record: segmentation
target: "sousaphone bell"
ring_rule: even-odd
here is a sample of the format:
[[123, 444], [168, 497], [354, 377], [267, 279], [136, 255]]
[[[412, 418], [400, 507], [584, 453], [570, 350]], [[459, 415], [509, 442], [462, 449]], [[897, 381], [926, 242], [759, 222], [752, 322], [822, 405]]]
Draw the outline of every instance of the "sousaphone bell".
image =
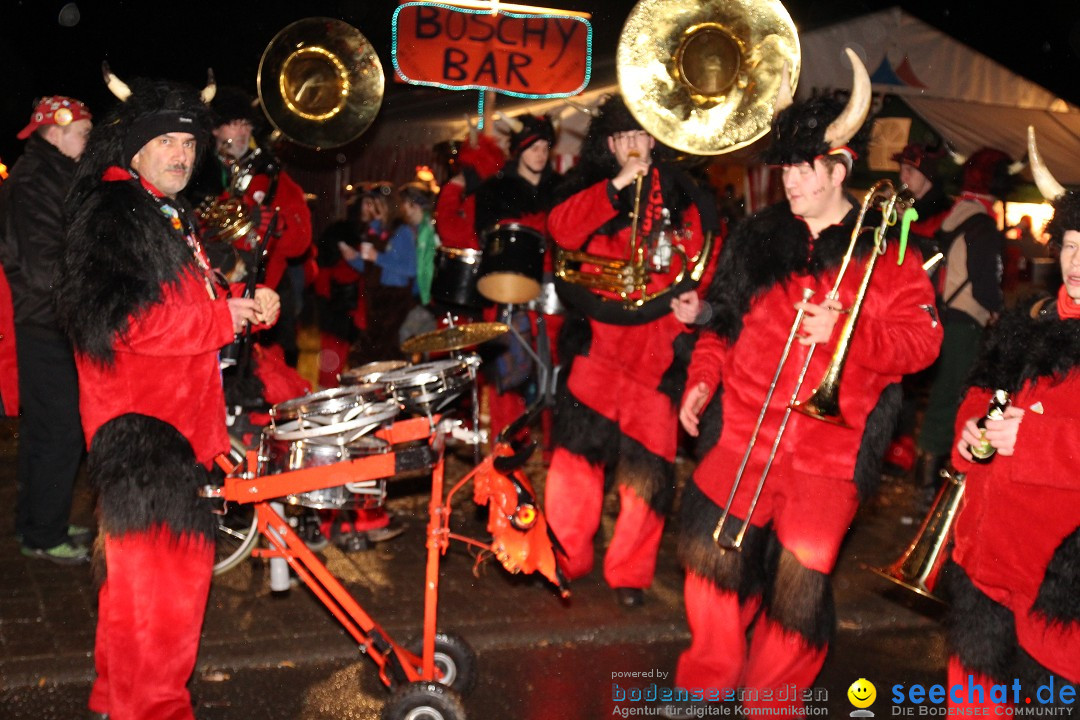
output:
[[[795, 25], [780, 0], [641, 0], [632, 10], [624, 25], [616, 53], [619, 88], [628, 108], [645, 130], [668, 146], [695, 155], [715, 155], [739, 149], [759, 139], [770, 130], [777, 97], [796, 85], [800, 69], [801, 49]], [[790, 87], [781, 87], [786, 65]]]
[[342, 21], [330, 18], [312, 17], [290, 24], [277, 34], [264, 51], [258, 71], [258, 94], [265, 113], [272, 125], [293, 143], [316, 149], [331, 148], [346, 144], [362, 134], [373, 122], [381, 106], [385, 80], [382, 65], [370, 42], [355, 28]]

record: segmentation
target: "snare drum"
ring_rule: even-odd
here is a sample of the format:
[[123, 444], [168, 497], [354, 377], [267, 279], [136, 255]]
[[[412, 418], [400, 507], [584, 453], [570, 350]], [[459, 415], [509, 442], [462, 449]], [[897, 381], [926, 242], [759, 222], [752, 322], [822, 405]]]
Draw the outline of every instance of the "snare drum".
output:
[[372, 383], [380, 383], [385, 387], [380, 378], [387, 373], [404, 367], [409, 364], [403, 360], [387, 360], [371, 362], [344, 372], [339, 375], [339, 381], [341, 385], [346, 386], [362, 385]]
[[[389, 452], [390, 446], [384, 439], [372, 437], [361, 437], [342, 444], [340, 436], [320, 437], [289, 441], [276, 437], [268, 427], [262, 437], [259, 453], [260, 474], [278, 474], [308, 468], [325, 466], [354, 459]], [[379, 481], [374, 480], [361, 483], [329, 487], [287, 496], [286, 501], [290, 504], [320, 509], [337, 509], [356, 502], [355, 493], [366, 493], [379, 489]]]
[[473, 356], [467, 359], [444, 359], [408, 366], [383, 375], [381, 379], [386, 384], [396, 400], [408, 411], [420, 415], [426, 415], [442, 410], [472, 386], [479, 357]]
[[483, 296], [497, 303], [516, 304], [529, 302], [540, 293], [546, 246], [545, 238], [540, 232], [517, 223], [499, 224], [484, 233], [485, 245], [476, 287]]
[[268, 429], [277, 439], [291, 441], [320, 437], [341, 436], [340, 444], [344, 444], [369, 432], [399, 413], [401, 408], [395, 399], [388, 397], [389, 391], [385, 383], [367, 383], [323, 390], [275, 405], [270, 409], [271, 424]]
[[476, 288], [481, 265], [482, 254], [479, 250], [460, 248], [439, 247], [436, 252], [434, 274], [431, 287], [431, 296], [434, 300], [447, 304], [479, 309], [486, 303]]

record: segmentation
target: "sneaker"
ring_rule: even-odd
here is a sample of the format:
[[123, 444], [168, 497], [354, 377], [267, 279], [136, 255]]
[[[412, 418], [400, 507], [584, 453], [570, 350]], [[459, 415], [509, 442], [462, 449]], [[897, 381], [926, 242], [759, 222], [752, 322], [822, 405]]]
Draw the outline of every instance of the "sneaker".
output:
[[68, 526], [68, 534], [71, 544], [81, 546], [88, 546], [92, 545], [96, 533], [94, 528], [90, 528], [78, 525], [72, 524]]
[[36, 549], [23, 546], [20, 550], [25, 557], [46, 559], [60, 565], [75, 565], [90, 562], [90, 555], [87, 548], [74, 545], [68, 541], [48, 549]]

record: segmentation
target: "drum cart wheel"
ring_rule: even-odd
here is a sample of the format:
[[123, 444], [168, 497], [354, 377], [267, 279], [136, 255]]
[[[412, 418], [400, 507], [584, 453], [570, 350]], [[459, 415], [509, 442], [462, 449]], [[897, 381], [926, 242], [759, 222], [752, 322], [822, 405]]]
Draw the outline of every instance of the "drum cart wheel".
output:
[[[259, 537], [257, 517], [252, 505], [226, 504], [226, 513], [217, 516], [216, 547], [213, 571], [214, 576], [223, 574], [234, 568], [250, 557]], [[230, 449], [227, 455], [229, 460], [233, 465], [240, 466], [244, 463], [246, 449], [240, 439], [230, 436]]]
[[425, 681], [416, 681], [400, 687], [394, 691], [381, 712], [381, 720], [462, 720], [466, 717], [464, 705], [458, 694], [452, 689], [443, 684]]
[[[452, 688], [462, 695], [468, 695], [475, 686], [477, 679], [477, 659], [474, 650], [461, 636], [451, 633], [437, 632], [435, 636], [434, 662], [438, 675], [439, 683]], [[422, 638], [415, 638], [406, 644], [407, 649], [419, 656], [422, 652]]]

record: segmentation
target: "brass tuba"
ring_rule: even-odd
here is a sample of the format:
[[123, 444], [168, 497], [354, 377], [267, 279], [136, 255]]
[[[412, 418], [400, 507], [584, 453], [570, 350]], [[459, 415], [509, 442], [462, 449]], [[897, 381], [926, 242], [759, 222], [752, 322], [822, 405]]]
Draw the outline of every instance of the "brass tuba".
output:
[[[628, 109], [646, 131], [665, 145], [692, 155], [717, 155], [749, 145], [769, 131], [774, 113], [789, 103], [800, 68], [800, 47], [796, 28], [780, 0], [641, 0], [631, 11], [623, 27], [616, 53], [619, 89]], [[710, 233], [703, 239], [701, 250], [690, 257], [677, 242], [657, 250], [658, 239], [636, 237], [642, 181], [636, 181], [632, 238], [624, 257], [610, 258], [579, 251], [557, 251], [554, 269], [557, 279], [597, 293], [597, 302], [621, 305], [624, 310], [637, 311], [702, 279], [714, 245]], [[670, 256], [675, 271], [667, 287], [649, 292], [650, 277], [663, 269], [654, 259], [658, 254]]]
[[384, 90], [384, 76], [381, 62], [369, 41], [355, 28], [342, 21], [330, 18], [314, 17], [294, 22], [279, 32], [264, 50], [258, 70], [258, 96], [268, 120], [280, 133], [296, 144], [316, 149], [331, 148], [349, 143], [369, 128], [381, 107]]

